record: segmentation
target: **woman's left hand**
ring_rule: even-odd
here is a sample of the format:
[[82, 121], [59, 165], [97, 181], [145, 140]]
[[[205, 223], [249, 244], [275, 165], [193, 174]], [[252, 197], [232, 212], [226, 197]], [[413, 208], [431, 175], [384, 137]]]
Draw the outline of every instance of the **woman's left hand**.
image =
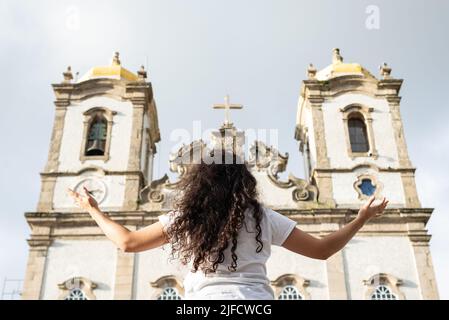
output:
[[376, 217], [382, 215], [389, 201], [384, 197], [382, 201], [381, 202], [377, 204], [373, 204], [375, 200], [375, 196], [371, 196], [367, 202], [360, 208], [357, 218], [361, 219], [364, 223], [366, 222], [373, 217]]

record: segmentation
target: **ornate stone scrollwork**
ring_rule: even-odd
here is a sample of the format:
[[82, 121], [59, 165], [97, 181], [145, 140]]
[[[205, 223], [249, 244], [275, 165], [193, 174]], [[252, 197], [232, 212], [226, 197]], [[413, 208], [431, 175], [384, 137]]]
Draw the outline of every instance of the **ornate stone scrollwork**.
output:
[[[276, 148], [266, 146], [263, 142], [257, 141], [250, 147], [249, 154], [249, 158], [246, 163], [249, 170], [260, 172], [266, 175], [271, 183], [275, 186], [284, 189], [286, 193], [291, 193], [291, 199], [296, 202], [303, 201], [317, 201], [317, 187], [311, 184], [306, 180], [298, 178], [289, 173], [288, 179], [284, 181], [279, 178], [279, 173], [285, 172], [289, 156], [288, 153], [280, 154]], [[180, 178], [188, 171], [191, 164], [198, 163], [203, 155], [211, 151], [202, 140], [197, 140], [188, 145], [184, 145], [175, 153], [171, 155], [169, 162], [171, 171], [177, 173]], [[161, 179], [155, 180], [141, 192], [141, 199], [143, 203], [163, 204], [169, 202], [172, 196], [171, 192], [180, 181], [170, 182], [168, 176], [164, 175]]]
[[402, 280], [397, 278], [390, 274], [383, 273], [379, 273], [372, 276], [369, 279], [362, 281], [365, 286], [365, 299], [370, 300], [404, 300], [405, 296], [403, 292], [400, 291], [399, 287], [403, 284]]
[[296, 177], [290, 173], [287, 181], [281, 181], [279, 178], [279, 173], [284, 172], [288, 162], [288, 152], [283, 155], [273, 147], [269, 147], [264, 143], [260, 141], [256, 141], [250, 148], [248, 167], [257, 171], [264, 171], [267, 175], [273, 184], [283, 189], [294, 188], [292, 192], [292, 197], [294, 201], [316, 201], [317, 197], [317, 188], [305, 180]]
[[308, 191], [309, 190], [297, 188], [295, 188], [292, 194], [295, 201], [305, 201], [309, 199], [310, 195]]
[[188, 166], [192, 164], [199, 164], [203, 155], [210, 151], [206, 145], [203, 140], [197, 140], [187, 145], [183, 145], [178, 151], [170, 155], [169, 163], [170, 165], [170, 171], [177, 173], [180, 177], [185, 174], [188, 169]]
[[182, 282], [177, 276], [173, 275], [166, 275], [168, 276], [163, 276], [157, 279], [156, 281], [150, 282], [151, 287], [155, 288], [156, 289], [154, 293], [152, 298], [157, 300], [159, 296], [160, 298], [161, 293], [163, 293], [164, 289], [171, 288], [175, 289], [177, 294], [178, 293], [180, 296], [184, 296], [184, 287]]
[[151, 182], [149, 188], [148, 192], [147, 197], [150, 202], [162, 202], [164, 199], [164, 195], [162, 191], [163, 186], [166, 186], [169, 181], [167, 174], [165, 174], [161, 179], [155, 180]]
[[285, 274], [280, 276], [274, 280], [270, 282], [274, 290], [275, 295], [279, 300], [279, 296], [281, 293], [283, 288], [287, 286], [293, 286], [298, 292], [301, 296], [301, 299], [310, 299], [310, 295], [305, 288], [308, 287], [310, 283], [310, 280], [307, 280], [298, 275], [294, 274]]
[[67, 280], [62, 283], [58, 284], [58, 288], [60, 289], [59, 300], [84, 300], [88, 299], [91, 300], [95, 300], [96, 296], [94, 295], [93, 290], [97, 288], [97, 284], [88, 279], [84, 277], [74, 277]]
[[189, 165], [196, 163], [202, 158], [200, 158], [205, 152], [209, 152], [205, 143], [201, 140], [197, 140], [188, 145], [184, 145], [176, 152], [170, 155], [169, 163], [170, 167], [170, 171], [178, 174], [178, 180], [174, 182], [170, 182], [168, 175], [166, 174], [161, 178], [153, 181], [141, 191], [141, 200], [144, 204], [146, 202], [155, 203], [161, 203], [165, 201], [169, 192], [174, 189], [179, 182], [179, 178], [183, 176], [187, 172]]

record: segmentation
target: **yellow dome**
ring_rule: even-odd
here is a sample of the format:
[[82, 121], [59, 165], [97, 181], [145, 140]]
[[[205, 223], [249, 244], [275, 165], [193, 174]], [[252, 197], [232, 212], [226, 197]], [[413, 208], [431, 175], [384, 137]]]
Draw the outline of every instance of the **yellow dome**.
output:
[[326, 80], [340, 76], [347, 75], [360, 75], [374, 78], [374, 76], [367, 70], [357, 63], [344, 63], [341, 55], [339, 49], [333, 49], [333, 60], [332, 64], [316, 73], [316, 78], [319, 80]]
[[119, 58], [119, 54], [120, 53], [116, 52], [113, 58], [111, 65], [107, 66], [97, 66], [93, 67], [77, 81], [80, 82], [86, 81], [92, 79], [100, 78], [119, 79], [117, 80], [124, 79], [130, 81], [138, 81], [138, 76], [134, 73], [122, 67]]

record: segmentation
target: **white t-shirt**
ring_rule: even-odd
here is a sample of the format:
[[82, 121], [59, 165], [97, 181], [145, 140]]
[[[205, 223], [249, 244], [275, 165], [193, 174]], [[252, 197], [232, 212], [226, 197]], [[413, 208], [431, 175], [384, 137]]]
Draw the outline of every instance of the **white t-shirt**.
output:
[[[223, 263], [218, 265], [217, 271], [214, 273], [205, 274], [200, 270], [193, 273], [190, 270], [184, 279], [185, 299], [274, 299], [274, 293], [270, 285], [266, 270], [266, 262], [270, 256], [271, 252], [271, 245], [281, 246], [296, 225], [295, 221], [269, 208], [262, 207], [263, 215], [260, 225], [262, 230], [261, 237], [263, 248], [260, 252], [256, 252], [258, 244], [255, 238], [257, 231], [255, 227], [255, 221], [250, 210], [246, 209], [244, 223], [242, 227], [239, 231], [236, 253], [238, 258], [236, 271], [232, 272], [226, 268], [231, 265], [232, 260], [231, 255], [231, 244], [224, 252], [225, 259]], [[176, 214], [175, 212], [170, 212], [158, 217], [165, 230], [172, 221]], [[192, 264], [192, 260], [189, 264], [189, 271]]]

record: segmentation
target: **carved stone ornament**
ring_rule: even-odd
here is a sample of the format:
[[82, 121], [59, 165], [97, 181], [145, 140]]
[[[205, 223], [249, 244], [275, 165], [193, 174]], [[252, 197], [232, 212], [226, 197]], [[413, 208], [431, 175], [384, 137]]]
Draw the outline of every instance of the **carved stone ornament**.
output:
[[278, 150], [273, 147], [269, 147], [264, 143], [260, 141], [256, 141], [250, 148], [248, 164], [248, 167], [253, 170], [266, 172], [267, 175], [272, 183], [278, 187], [286, 189], [295, 187], [292, 193], [293, 201], [316, 201], [317, 194], [317, 190], [316, 186], [312, 185], [304, 179], [297, 178], [290, 173], [287, 181], [280, 181], [278, 174], [285, 171], [288, 161], [289, 154], [286, 152], [283, 156]]
[[62, 300], [66, 299], [72, 290], [76, 290], [76, 289], [80, 290], [85, 297], [90, 300], [95, 300], [96, 296], [94, 295], [93, 290], [97, 288], [97, 284], [88, 279], [84, 277], [74, 277], [69, 279], [62, 283], [58, 284], [60, 291], [59, 299]]

